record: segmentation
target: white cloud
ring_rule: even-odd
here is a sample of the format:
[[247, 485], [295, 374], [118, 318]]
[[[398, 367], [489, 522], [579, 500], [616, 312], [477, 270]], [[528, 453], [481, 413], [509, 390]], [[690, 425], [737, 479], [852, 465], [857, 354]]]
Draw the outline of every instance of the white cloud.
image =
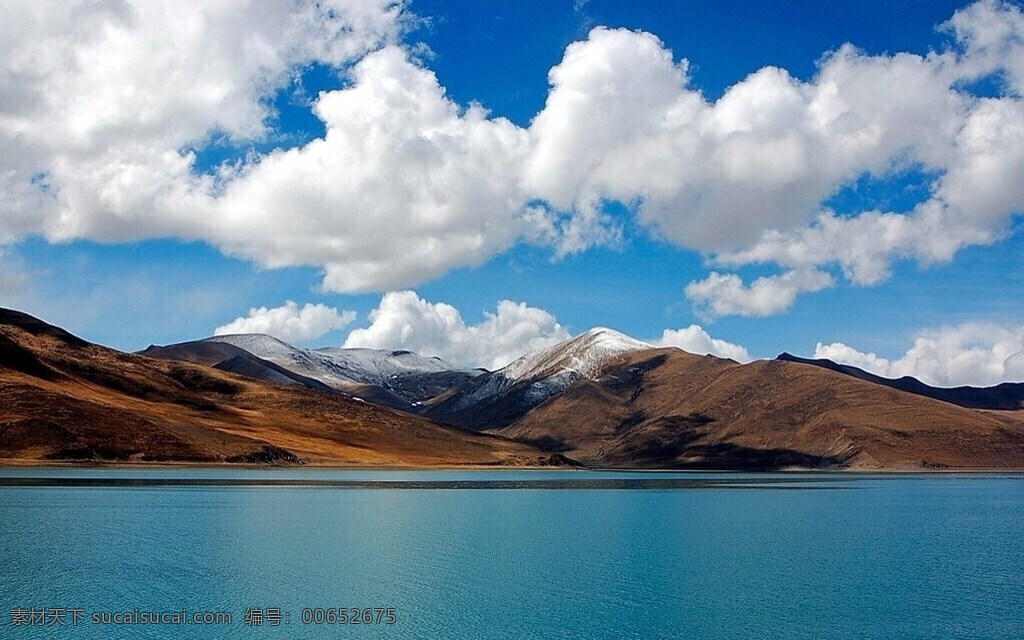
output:
[[370, 313], [371, 326], [351, 331], [344, 347], [362, 347], [386, 349], [408, 349], [426, 355], [435, 355], [455, 364], [467, 366], [482, 366], [492, 370], [498, 369], [528, 351], [551, 346], [571, 336], [554, 316], [544, 310], [508, 300], [500, 300], [494, 313], [486, 312], [484, 321], [475, 325], [467, 325], [456, 308], [446, 303], [433, 303], [420, 298], [413, 290], [385, 293], [377, 308]]
[[[165, 236], [202, 240], [267, 266], [312, 265], [323, 268], [325, 290], [380, 291], [411, 286], [461, 266], [476, 265], [524, 240], [552, 246], [555, 257], [621, 241], [624, 225], [601, 208], [608, 199], [627, 204], [641, 224], [676, 245], [705, 252], [718, 266], [775, 263], [783, 272], [745, 286], [736, 275], [716, 273], [687, 287], [714, 314], [762, 315], [784, 311], [800, 292], [831, 286], [824, 271], [834, 264], [854, 283], [868, 286], [886, 279], [893, 259], [950, 260], [961, 247], [992, 242], [1006, 233], [1012, 216], [1024, 211], [1024, 15], [1015, 4], [983, 0], [956, 13], [946, 27], [954, 46], [942, 52], [870, 56], [847, 44], [824, 56], [810, 81], [797, 80], [785, 70], [768, 66], [739, 81], [712, 103], [689, 84], [688, 67], [651, 34], [620, 29], [595, 28], [550, 70], [548, 100], [527, 129], [489, 115], [481, 106], [454, 104], [431, 72], [415, 63], [397, 45], [405, 22], [403, 5], [386, 0], [166, 3], [134, 1], [95, 3], [50, 1], [5, 5], [0, 39], [0, 243], [38, 232], [55, 241], [76, 238], [116, 241]], [[253, 157], [210, 175], [197, 176], [189, 149], [220, 134], [244, 143], [270, 136], [268, 98], [313, 61], [349, 74], [346, 87], [321, 93], [313, 107], [328, 133], [300, 147]], [[839, 189], [866, 175], [885, 181], [911, 168], [928, 176], [929, 197], [911, 211], [863, 211], [841, 218], [821, 206]], [[970, 82], [994, 73], [1006, 79], [1002, 96], [982, 99], [970, 93]]]
[[948, 161], [953, 140], [968, 110], [968, 97], [952, 88], [957, 79], [951, 54], [868, 56], [847, 45], [822, 60], [818, 75], [810, 82], [799, 82], [782, 69], [766, 67], [737, 83], [713, 104], [689, 86], [686, 61], [678, 63], [652, 34], [598, 28], [585, 41], [571, 44], [562, 62], [550, 72], [552, 87], [546, 104], [530, 128], [536, 145], [526, 171], [527, 190], [563, 209], [606, 198], [637, 204], [639, 219], [678, 245], [717, 252], [753, 243], [765, 229], [799, 227], [815, 216], [821, 203], [843, 184], [869, 172], [881, 175], [910, 161], [937, 167]]
[[877, 356], [874, 352], [861, 352], [843, 343], [838, 342], [827, 345], [819, 342], [815, 347], [814, 358], [831, 360], [835, 362], [854, 366], [878, 375], [889, 376], [891, 363], [888, 359]]
[[332, 331], [344, 328], [356, 319], [356, 313], [348, 310], [340, 311], [322, 304], [307, 303], [300, 309], [294, 301], [288, 300], [283, 306], [272, 308], [265, 307], [251, 308], [247, 316], [237, 318], [231, 322], [216, 328], [213, 335], [256, 333], [268, 334], [290, 343], [299, 343], [316, 339]]
[[689, 283], [685, 288], [685, 294], [698, 308], [701, 312], [710, 317], [727, 315], [758, 316], [772, 315], [791, 306], [799, 293], [824, 289], [832, 284], [833, 278], [827, 273], [811, 269], [788, 271], [780, 275], [760, 277], [747, 286], [738, 275], [712, 272], [706, 279]]
[[1019, 5], [993, 0], [985, 0], [960, 9], [944, 27], [955, 34], [964, 47], [966, 54], [960, 62], [965, 74], [980, 77], [1001, 72], [1004, 81], [1018, 96], [1024, 94], [1024, 49], [1021, 45], [1020, 39], [1024, 33], [1024, 12], [1020, 12]]
[[[638, 219], [676, 244], [708, 252], [715, 264], [736, 267], [751, 263], [771, 263], [807, 274], [836, 263], [855, 284], [876, 284], [888, 277], [892, 259], [906, 257], [928, 263], [948, 260], [964, 246], [991, 243], [1005, 234], [1011, 216], [1024, 210], [1024, 106], [1015, 80], [999, 98], [977, 99], [964, 87], [973, 79], [999, 71], [1014, 79], [1024, 58], [1024, 14], [1013, 4], [985, 1], [956, 14], [952, 22], [959, 48], [940, 53], [868, 56], [848, 44], [823, 58], [814, 79], [802, 83], [780, 68], [763, 68], [730, 88], [713, 104], [689, 87], [685, 60], [678, 64], [652, 35], [597, 28], [585, 42], [571, 44], [562, 62], [551, 71], [552, 92], [530, 130], [536, 144], [525, 174], [527, 187], [557, 207], [578, 209], [605, 198], [636, 204]], [[822, 203], [843, 186], [867, 174], [883, 181], [906, 174], [907, 168], [920, 170], [932, 195], [911, 212], [864, 211], [842, 218], [822, 209]], [[778, 302], [754, 297], [733, 277], [711, 275], [710, 281], [744, 302], [719, 304], [717, 313], [768, 314], [786, 310], [795, 298], [790, 286]], [[760, 287], [794, 280], [786, 272]], [[694, 283], [698, 293], [710, 286], [706, 281]], [[795, 292], [821, 289], [818, 285], [795, 288]]]
[[917, 378], [929, 384], [941, 386], [990, 386], [1005, 381], [1024, 381], [1024, 327], [1009, 328], [977, 323], [968, 323], [963, 325], [922, 332], [915, 337], [912, 347], [899, 359], [889, 360], [872, 353], [861, 352], [842, 343], [817, 344], [814, 356], [853, 365], [882, 376], [896, 378], [907, 375]]
[[658, 346], [674, 346], [693, 354], [702, 355], [709, 354], [724, 358], [729, 358], [744, 363], [751, 361], [751, 357], [745, 347], [712, 337], [699, 325], [693, 324], [685, 328], [676, 330], [670, 329], [665, 329], [660, 339], [651, 342]]
[[398, 36], [404, 25], [402, 3], [389, 0], [290, 0], [233, 2], [121, 0], [102, 2], [78, 0], [40, 0], [3, 4], [0, 29], [0, 242], [39, 232], [54, 241], [82, 237], [106, 241], [125, 241], [144, 237], [173, 236], [217, 241], [207, 233], [212, 180], [192, 173], [194, 156], [186, 150], [220, 134], [240, 143], [268, 136], [268, 99], [302, 67], [315, 61], [339, 68]]
[[[485, 312], [483, 321], [475, 325], [467, 325], [458, 309], [448, 304], [428, 302], [412, 291], [386, 293], [370, 315], [370, 327], [352, 330], [344, 346], [386, 349], [408, 349], [426, 355], [436, 355], [453, 363], [496, 370], [528, 352], [552, 346], [573, 337], [549, 311], [506, 300], [499, 301], [495, 312]], [[711, 354], [744, 362], [752, 359], [744, 347], [711, 336], [697, 324], [678, 330], [665, 329], [660, 339], [650, 342], [658, 346], [674, 346], [698, 355]]]
[[840, 217], [825, 211], [808, 227], [793, 232], [766, 231], [756, 243], [743, 250], [719, 254], [715, 260], [721, 264], [735, 266], [752, 263], [774, 263], [789, 268], [807, 268], [836, 263], [853, 283], [872, 286], [888, 278], [891, 261], [895, 258], [915, 258], [924, 264], [950, 260], [959, 249], [972, 245], [991, 243], [1002, 236], [1012, 215], [1024, 211], [1024, 183], [1020, 179], [1024, 166], [1024, 101], [1005, 100], [981, 100], [965, 120], [955, 139], [955, 157], [938, 183], [933, 196], [908, 214], [869, 211], [854, 217]]
[[464, 111], [448, 99], [433, 73], [414, 64], [400, 48], [389, 47], [365, 57], [352, 71], [352, 87], [321, 94], [313, 108], [328, 128], [326, 136], [301, 148], [273, 152], [235, 177], [217, 200], [209, 234], [230, 251], [277, 266], [310, 263], [326, 266], [325, 289], [348, 292], [387, 289], [439, 276], [455, 267], [479, 264], [525, 235], [523, 200], [516, 187], [516, 167], [526, 150], [527, 134], [505, 119], [488, 119], [485, 110], [475, 105]]

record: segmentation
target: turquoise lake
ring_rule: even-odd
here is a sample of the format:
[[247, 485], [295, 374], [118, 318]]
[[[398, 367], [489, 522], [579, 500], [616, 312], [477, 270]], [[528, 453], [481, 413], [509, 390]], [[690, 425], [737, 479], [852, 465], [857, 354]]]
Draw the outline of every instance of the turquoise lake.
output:
[[[106, 469], [0, 469], [0, 638], [188, 638], [607, 639], [1024, 639], [1024, 476], [1012, 474], [935, 475], [654, 473], [510, 471], [417, 471]], [[225, 611], [234, 615], [230, 625], [93, 624], [92, 613], [136, 611]], [[303, 623], [303, 609], [394, 608], [394, 624]], [[12, 626], [14, 610], [76, 608], [86, 612], [77, 626]], [[281, 625], [246, 625], [245, 609], [281, 609]]]

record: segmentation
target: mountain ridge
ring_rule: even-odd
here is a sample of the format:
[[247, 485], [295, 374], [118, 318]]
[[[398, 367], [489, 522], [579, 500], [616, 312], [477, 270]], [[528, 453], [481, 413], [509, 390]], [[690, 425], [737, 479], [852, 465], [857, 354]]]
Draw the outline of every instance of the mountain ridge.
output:
[[256, 380], [187, 361], [155, 359], [95, 345], [20, 312], [0, 310], [0, 459], [34, 462], [55, 461], [153, 463], [198, 463], [307, 464], [394, 466], [528, 465], [569, 464], [568, 460], [504, 438], [477, 434], [338, 394]]
[[938, 387], [927, 384], [911, 376], [906, 376], [896, 379], [883, 377], [854, 366], [825, 359], [803, 358], [783, 351], [775, 360], [797, 362], [820, 367], [873, 383], [911, 393], [940, 400], [968, 408], [998, 410], [1013, 410], [1024, 409], [1024, 382], [1005, 382], [987, 387], [979, 387], [964, 385], [953, 387]]
[[[480, 375], [500, 373], [503, 381], [481, 385], [499, 394], [516, 383], [531, 378], [548, 378], [551, 389], [533, 388], [537, 396], [556, 394], [576, 381], [600, 370], [601, 356], [593, 357], [593, 351], [604, 351], [605, 358], [632, 351], [659, 348], [607, 327], [594, 327], [552, 346], [528, 352], [501, 368], [493, 371], [457, 367], [436, 356], [424, 356], [408, 350], [323, 347], [308, 349], [296, 347], [267, 334], [232, 334], [163, 346], [151, 345], [139, 354], [199, 362], [254, 377], [277, 381], [282, 375], [308, 387], [322, 390], [324, 386], [353, 393], [375, 394], [389, 406], [417, 413], [431, 412], [429, 406], [440, 404], [443, 399], [436, 397], [448, 388]], [[948, 388], [931, 386], [911, 376], [895, 379], [885, 378], [856, 367], [826, 359], [806, 358], [783, 352], [774, 359], [814, 365], [881, 385], [975, 409], [1012, 410], [1024, 408], [1024, 382], [1005, 382], [988, 387], [961, 386]], [[413, 374], [441, 377], [448, 373], [456, 374], [456, 380], [443, 380], [415, 393], [397, 393], [383, 382], [403, 367], [394, 367], [369, 376], [366, 366], [375, 356], [397, 358], [408, 358], [421, 365], [404, 367]], [[188, 352], [204, 344], [231, 345], [255, 358], [256, 362], [225, 362], [240, 352], [209, 358]], [[308, 359], [348, 359], [364, 353], [357, 363], [345, 363], [348, 368], [328, 365], [328, 375], [308, 375], [316, 372], [317, 364], [308, 364]], [[261, 371], [257, 363], [273, 370]], [[289, 360], [288, 354], [303, 354]], [[381, 389], [370, 389], [374, 385], [382, 385]]]
[[650, 345], [605, 327], [597, 327], [552, 346], [527, 353], [500, 369], [486, 373], [451, 388], [425, 403], [424, 415], [440, 421], [475, 430], [491, 429], [510, 423], [550, 398], [558, 395], [580, 380], [597, 375], [608, 363], [616, 360], [633, 351], [649, 349]]
[[[267, 336], [247, 334], [148, 348], [140, 355], [124, 354], [88, 343], [26, 315], [0, 315], [0, 376], [0, 389], [17, 400], [0, 418], [0, 457], [10, 454], [10, 442], [20, 443], [13, 455], [105, 459], [187, 458], [280, 463], [340, 459], [391, 465], [396, 460], [484, 459], [489, 464], [569, 464], [572, 459], [597, 467], [762, 469], [807, 468], [903, 469], [1024, 469], [1024, 411], [975, 410], [790, 357], [746, 363], [651, 345], [600, 326], [547, 348], [527, 353], [497, 371], [448, 371], [445, 361], [400, 350], [301, 349]], [[334, 375], [335, 387], [300, 372]], [[125, 433], [108, 431], [110, 423], [124, 425]]]
[[596, 380], [582, 380], [513, 421], [486, 431], [531, 443], [591, 465], [612, 467], [777, 469], [791, 467], [881, 469], [1024, 468], [1024, 413], [979, 411], [881, 386], [803, 363], [765, 360], [744, 364], [711, 356], [699, 356], [673, 348], [638, 351], [611, 365]]
[[[407, 350], [345, 349], [327, 347], [315, 349], [296, 347], [270, 335], [262, 334], [229, 334], [163, 346], [152, 345], [139, 353], [151, 357], [166, 359], [185, 359], [261, 379], [276, 381], [282, 374], [303, 386], [320, 390], [325, 388], [401, 410], [415, 412], [416, 405], [452, 385], [477, 375], [477, 371], [454, 367], [437, 357], [424, 357]], [[239, 353], [215, 345], [228, 346], [257, 360], [229, 360]]]

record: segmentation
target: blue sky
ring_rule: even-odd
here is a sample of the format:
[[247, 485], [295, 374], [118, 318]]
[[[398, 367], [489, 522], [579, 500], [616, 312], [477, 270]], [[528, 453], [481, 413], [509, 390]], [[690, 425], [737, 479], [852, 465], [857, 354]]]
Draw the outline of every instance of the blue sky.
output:
[[[322, 285], [323, 266], [312, 259], [305, 265], [279, 267], [251, 250], [226, 248], [230, 240], [176, 232], [87, 232], [62, 238], [43, 227], [0, 230], [9, 239], [0, 256], [0, 268], [11, 274], [6, 285], [0, 279], [0, 304], [16, 306], [95, 341], [126, 350], [202, 337], [257, 307], [277, 307], [289, 300], [357, 312], [355, 323], [300, 342], [311, 345], [341, 345], [352, 328], [366, 328], [383, 292], [412, 288], [423, 300], [457, 307], [467, 325], [479, 324], [505, 298], [547, 311], [570, 334], [603, 324], [643, 339], [657, 339], [663, 331], [699, 324], [713, 337], [744, 346], [752, 357], [771, 357], [784, 350], [810, 356], [818, 343], [842, 343], [890, 360], [900, 359], [921, 333], [972, 323], [1013, 329], [1024, 324], [1024, 242], [1018, 208], [984, 230], [992, 235], [981, 241], [966, 241], [947, 259], [932, 259], [910, 250], [890, 254], [887, 277], [868, 282], [844, 276], [841, 263], [816, 263], [810, 267], [830, 275], [833, 285], [800, 292], [791, 304], [764, 314], [716, 313], [687, 293], [685, 287], [723, 269], [715, 258], [728, 250], [717, 244], [679, 239], [639, 220], [636, 202], [604, 201], [603, 210], [619, 230], [619, 238], [562, 256], [549, 244], [518, 240], [462, 265], [457, 259], [424, 277], [351, 287], [348, 292]], [[749, 75], [771, 65], [786, 70], [794, 83], [814, 83], [824, 55], [852, 42], [865, 58], [969, 48], [939, 26], [968, 4], [960, 2], [630, 2], [447, 2], [412, 0], [405, 13], [413, 15], [394, 39], [423, 68], [433, 72], [446, 97], [464, 108], [474, 102], [525, 131], [550, 97], [549, 70], [560, 64], [570, 43], [585, 41], [595, 26], [653, 33], [676, 61], [688, 60], [688, 86], [711, 105]], [[360, 54], [341, 62], [307, 61], [285, 68], [289, 79], [260, 99], [267, 111], [265, 135], [246, 138], [211, 127], [205, 136], [178, 148], [197, 153], [191, 173], [213, 175], [223, 163], [244, 163], [276, 149], [300, 148], [323, 137], [328, 128], [311, 106], [318, 93], [354, 86], [352, 69]], [[910, 158], [906, 167], [844, 180], [817, 204], [851, 220], [872, 209], [906, 215], [930, 199], [945, 170], [921, 170], [921, 161]], [[1008, 70], [984, 73], [964, 95], [1018, 100]], [[804, 268], [772, 260], [739, 262], [724, 269], [749, 285], [756, 278]], [[797, 231], [805, 224], [765, 225], [766, 230]]]

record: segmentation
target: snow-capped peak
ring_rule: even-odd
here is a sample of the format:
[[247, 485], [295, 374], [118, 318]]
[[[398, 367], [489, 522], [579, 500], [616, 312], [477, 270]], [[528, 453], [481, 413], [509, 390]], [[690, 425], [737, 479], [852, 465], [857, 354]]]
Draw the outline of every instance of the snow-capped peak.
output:
[[258, 333], [248, 334], [228, 334], [212, 336], [203, 340], [203, 342], [214, 342], [230, 344], [264, 359], [272, 360], [276, 357], [283, 357], [299, 350], [288, 343], [270, 335]]
[[388, 380], [403, 375], [461, 370], [438, 358], [421, 356], [409, 351], [331, 348], [309, 349], [295, 347], [269, 335], [259, 334], [216, 335], [205, 341], [228, 343], [245, 350], [258, 357], [275, 363], [292, 371], [318, 380], [335, 388], [352, 383], [367, 384], [386, 384]]
[[500, 371], [505, 377], [516, 380], [574, 372], [580, 376], [588, 378], [594, 377], [607, 362], [628, 352], [653, 348], [650, 344], [637, 340], [612, 329], [601, 327], [595, 327], [554, 346], [529, 353], [512, 362]]
[[590, 341], [595, 344], [599, 343], [614, 348], [619, 348], [630, 350], [653, 348], [650, 344], [633, 338], [627, 335], [613, 329], [605, 327], [594, 327], [569, 340], [568, 342], [583, 340], [584, 341]]
[[334, 358], [342, 358], [350, 363], [367, 371], [373, 371], [380, 375], [390, 375], [406, 372], [424, 373], [430, 372], [456, 371], [462, 369], [448, 363], [440, 358], [435, 356], [427, 357], [408, 350], [382, 350], [366, 348], [337, 348], [328, 347], [315, 349], [315, 352]]

